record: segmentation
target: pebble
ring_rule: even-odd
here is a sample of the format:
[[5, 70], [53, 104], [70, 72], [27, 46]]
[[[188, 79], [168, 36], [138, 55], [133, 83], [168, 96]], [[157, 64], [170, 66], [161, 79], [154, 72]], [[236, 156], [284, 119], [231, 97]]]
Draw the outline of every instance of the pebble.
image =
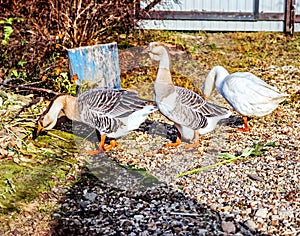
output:
[[246, 225], [249, 229], [250, 231], [255, 232], [257, 227], [255, 222], [251, 220], [247, 220], [245, 224], [246, 224]]
[[293, 217], [293, 213], [284, 209], [282, 209], [278, 211], [278, 215], [282, 218], [284, 218]]
[[225, 221], [222, 221], [221, 226], [223, 231], [226, 233], [231, 234], [229, 233], [234, 233], [236, 232], [236, 228], [234, 223], [230, 221], [229, 222]]
[[134, 219], [138, 221], [140, 221], [145, 217], [142, 215], [134, 215]]
[[97, 196], [97, 194], [92, 192], [93, 193], [88, 193], [84, 194], [84, 197], [88, 200], [92, 202], [94, 202]]
[[268, 209], [266, 208], [260, 208], [260, 210], [259, 208], [255, 214], [256, 217], [261, 218], [266, 218], [268, 213]]

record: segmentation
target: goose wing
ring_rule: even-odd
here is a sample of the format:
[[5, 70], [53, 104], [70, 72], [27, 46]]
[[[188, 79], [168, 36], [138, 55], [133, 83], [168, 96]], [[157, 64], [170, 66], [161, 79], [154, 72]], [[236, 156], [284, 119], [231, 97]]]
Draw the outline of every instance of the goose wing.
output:
[[101, 131], [106, 133], [115, 132], [119, 128], [124, 125], [120, 119], [127, 117], [134, 112], [141, 109], [146, 105], [146, 101], [138, 97], [138, 93], [135, 91], [122, 90], [110, 89], [95, 89], [84, 92], [78, 98], [78, 102], [81, 113], [82, 120]]
[[181, 87], [175, 87], [175, 90], [178, 95], [177, 97], [176, 106], [173, 111], [171, 120], [183, 126], [189, 127], [195, 130], [206, 127], [208, 124], [207, 118], [212, 117], [221, 116], [227, 114], [228, 110], [224, 108], [210, 103], [204, 100], [201, 96], [194, 92], [188, 89]]
[[272, 101], [277, 100], [287, 96], [287, 94], [283, 94], [279, 93], [277, 89], [254, 75], [248, 72], [237, 72], [230, 75], [228, 75], [224, 84], [221, 92], [225, 99], [229, 101], [230, 104], [239, 103], [247, 103], [250, 105], [265, 104], [272, 103]]

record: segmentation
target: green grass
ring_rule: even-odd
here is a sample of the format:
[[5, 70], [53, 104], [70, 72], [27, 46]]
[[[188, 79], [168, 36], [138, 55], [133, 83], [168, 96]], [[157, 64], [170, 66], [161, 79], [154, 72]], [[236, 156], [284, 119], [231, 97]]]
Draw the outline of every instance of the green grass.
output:
[[[56, 131], [52, 131], [47, 135], [39, 136], [35, 142], [33, 142], [21, 151], [24, 155], [20, 154], [17, 154], [10, 158], [2, 159], [0, 163], [0, 214], [5, 214], [11, 211], [19, 211], [23, 203], [26, 203], [31, 201], [38, 197], [41, 193], [49, 191], [56, 185], [54, 184], [65, 182], [66, 186], [68, 183], [67, 178], [74, 173], [73, 169], [78, 163], [73, 154], [77, 152], [72, 135], [64, 132]], [[53, 135], [60, 138], [54, 138]]]

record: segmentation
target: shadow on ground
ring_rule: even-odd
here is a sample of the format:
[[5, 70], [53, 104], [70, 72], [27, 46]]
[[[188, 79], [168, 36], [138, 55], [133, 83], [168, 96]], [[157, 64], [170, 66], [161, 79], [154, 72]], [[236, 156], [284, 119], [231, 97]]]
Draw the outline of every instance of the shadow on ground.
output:
[[[236, 220], [231, 216], [220, 215], [220, 213], [211, 209], [204, 203], [200, 203], [184, 195], [180, 190], [161, 182], [154, 177], [137, 170], [131, 170], [120, 166], [108, 158], [104, 153], [93, 157], [88, 165], [89, 171], [83, 174], [78, 182], [71, 187], [60, 204], [60, 209], [53, 214], [55, 221], [52, 228], [52, 235], [224, 235], [230, 233], [239, 233], [242, 235], [255, 235], [246, 226]], [[169, 138], [173, 140], [172, 135], [177, 134], [173, 129], [160, 123], [155, 125], [161, 128], [149, 130], [147, 123], [141, 126], [148, 132], [153, 132], [159, 130], [163, 134], [162, 127], [168, 130], [168, 134], [172, 134]], [[237, 126], [241, 124], [241, 119], [236, 117], [232, 117], [224, 122], [226, 125]]]
[[178, 190], [164, 184], [160, 184], [147, 188], [142, 191], [132, 190], [124, 190], [110, 186], [92, 175], [87, 173], [82, 175], [82, 179], [70, 189], [61, 203], [61, 208], [54, 214], [56, 221], [52, 229], [52, 235], [226, 235], [226, 233], [239, 233], [242, 235], [255, 235], [244, 226], [238, 222], [236, 222], [232, 216], [222, 216], [216, 211], [211, 210], [206, 204], [197, 202], [185, 196]]

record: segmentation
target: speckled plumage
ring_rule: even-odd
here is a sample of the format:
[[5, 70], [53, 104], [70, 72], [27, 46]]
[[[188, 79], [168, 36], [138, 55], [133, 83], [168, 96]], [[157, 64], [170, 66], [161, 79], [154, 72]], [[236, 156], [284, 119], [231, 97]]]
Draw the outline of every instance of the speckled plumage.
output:
[[182, 87], [173, 86], [171, 75], [169, 68], [170, 61], [167, 49], [159, 43], [150, 43], [149, 48], [149, 53], [151, 58], [160, 62], [156, 80], [154, 85], [155, 97], [155, 101], [161, 113], [174, 122], [184, 139], [191, 140], [195, 138], [195, 134], [194, 131], [204, 134], [213, 130], [220, 119], [227, 118], [230, 116], [231, 112], [225, 108], [205, 101], [201, 96], [190, 90]]
[[136, 91], [110, 89], [104, 88], [98, 88], [83, 92], [78, 98], [67, 95], [63, 95], [59, 96], [52, 101], [49, 107], [39, 120], [39, 122], [44, 129], [52, 129], [56, 123], [57, 120], [60, 116], [65, 115], [72, 120], [83, 122], [98, 130], [101, 135], [105, 134], [109, 137], [116, 138], [125, 135], [132, 130], [138, 129], [140, 124], [145, 121], [148, 115], [156, 110], [155, 106], [148, 105], [146, 100], [141, 99]]

